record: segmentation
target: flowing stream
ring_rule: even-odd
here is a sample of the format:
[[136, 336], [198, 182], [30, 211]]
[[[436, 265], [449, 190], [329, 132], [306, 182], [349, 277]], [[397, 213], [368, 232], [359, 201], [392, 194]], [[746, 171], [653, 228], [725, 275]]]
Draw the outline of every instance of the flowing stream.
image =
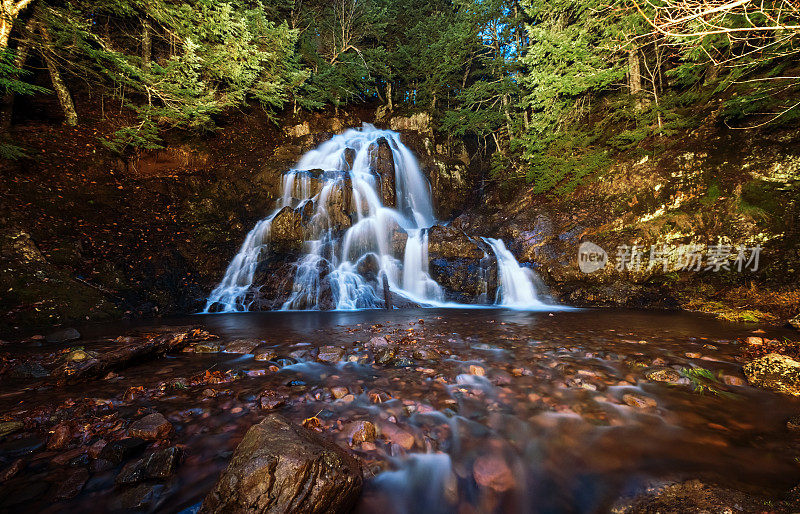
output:
[[[398, 133], [365, 124], [361, 129], [349, 129], [303, 155], [295, 167], [283, 176], [281, 195], [274, 211], [248, 233], [239, 251], [230, 263], [222, 280], [209, 296], [203, 312], [234, 312], [251, 310], [257, 269], [264, 260], [269, 258], [274, 224], [277, 218], [291, 210], [311, 218], [304, 226], [302, 256], [297, 260], [291, 295], [282, 304], [282, 310], [322, 310], [325, 294], [332, 296], [328, 303], [335, 311], [385, 307], [387, 303], [386, 292], [421, 306], [448, 306], [442, 287], [429, 275], [428, 230], [436, 223], [429, 184], [410, 149], [401, 142]], [[537, 296], [533, 271], [521, 266], [500, 239], [487, 239], [486, 243], [494, 250], [498, 266], [498, 304], [512, 308], [534, 309], [547, 307]], [[381, 144], [391, 152], [391, 168], [381, 169]], [[403, 247], [402, 252], [397, 251], [398, 240]], [[486, 294], [477, 300], [486, 302]]]

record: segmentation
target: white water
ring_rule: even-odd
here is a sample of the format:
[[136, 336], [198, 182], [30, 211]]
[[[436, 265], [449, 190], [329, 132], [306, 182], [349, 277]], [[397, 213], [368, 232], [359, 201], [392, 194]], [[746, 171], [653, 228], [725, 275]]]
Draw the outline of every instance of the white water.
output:
[[[324, 308], [347, 310], [382, 307], [384, 303], [383, 284], [384, 279], [393, 293], [424, 306], [446, 306], [442, 289], [428, 274], [428, 229], [435, 224], [430, 187], [410, 149], [401, 143], [398, 133], [365, 124], [362, 129], [350, 129], [303, 155], [295, 167], [284, 175], [281, 196], [274, 211], [254, 227], [229, 265], [222, 280], [209, 296], [204, 312], [233, 312], [249, 310], [256, 271], [268, 253], [273, 220], [284, 207], [314, 212], [305, 227], [303, 255], [298, 262], [291, 295], [281, 308], [285, 310], [313, 310]], [[538, 300], [529, 270], [521, 268], [501, 240], [485, 239], [497, 255], [500, 305], [518, 308], [537, 308], [545, 306]], [[394, 160], [396, 208], [383, 205], [380, 178], [373, 168], [377, 143], [383, 137], [388, 143]], [[406, 235], [402, 258], [396, 254], [396, 237]], [[359, 271], [362, 267], [373, 271], [368, 277]], [[350, 205], [349, 212], [342, 212], [342, 204]], [[348, 152], [352, 159], [352, 166], [348, 164]]]
[[483, 238], [491, 247], [497, 257], [498, 273], [498, 288], [495, 304], [513, 308], [534, 308], [546, 305], [539, 300], [534, 281], [535, 277], [532, 270], [521, 266], [513, 255], [506, 247], [502, 239]]

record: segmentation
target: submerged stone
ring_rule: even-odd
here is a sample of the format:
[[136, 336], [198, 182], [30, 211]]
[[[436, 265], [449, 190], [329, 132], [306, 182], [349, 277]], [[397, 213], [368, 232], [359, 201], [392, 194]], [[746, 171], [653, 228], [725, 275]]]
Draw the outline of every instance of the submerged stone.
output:
[[363, 483], [361, 467], [357, 460], [333, 443], [306, 429], [290, 422], [279, 415], [271, 414], [249, 430], [237, 448], [229, 465], [203, 503], [200, 513], [244, 512], [348, 512], [358, 499]]

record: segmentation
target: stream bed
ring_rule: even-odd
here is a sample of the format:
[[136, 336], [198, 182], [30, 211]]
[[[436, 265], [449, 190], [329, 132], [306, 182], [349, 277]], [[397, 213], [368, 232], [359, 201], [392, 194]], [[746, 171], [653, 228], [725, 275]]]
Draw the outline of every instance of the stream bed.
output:
[[[800, 439], [785, 423], [800, 411], [800, 400], [747, 386], [741, 371], [742, 340], [761, 328], [772, 338], [792, 335], [780, 328], [728, 323], [690, 313], [596, 310], [528, 312], [499, 309], [405, 309], [392, 311], [274, 312], [190, 316], [145, 324], [94, 325], [81, 327], [82, 341], [37, 347], [17, 342], [0, 348], [17, 356], [49, 352], [61, 355], [76, 348], [101, 353], [115, 346], [115, 337], [193, 325], [219, 336], [219, 340], [107, 374], [104, 379], [62, 386], [4, 376], [0, 393], [0, 420], [24, 422], [25, 427], [0, 439], [0, 512], [74, 512], [124, 510], [167, 512], [194, 511], [218, 478], [246, 431], [272, 410], [347, 447], [362, 461], [366, 483], [357, 512], [408, 513], [423, 512], [606, 512], [649, 488], [686, 479], [701, 479], [765, 498], [779, 497], [800, 482]], [[101, 466], [92, 447], [123, 437], [131, 421], [151, 412], [161, 412], [174, 428], [167, 438], [149, 444], [147, 452], [174, 447], [182, 455], [173, 472], [159, 476], [119, 478], [136, 454]], [[55, 433], [54, 424], [69, 426], [66, 444], [51, 444]], [[226, 348], [245, 348], [246, 354], [214, 352]]]

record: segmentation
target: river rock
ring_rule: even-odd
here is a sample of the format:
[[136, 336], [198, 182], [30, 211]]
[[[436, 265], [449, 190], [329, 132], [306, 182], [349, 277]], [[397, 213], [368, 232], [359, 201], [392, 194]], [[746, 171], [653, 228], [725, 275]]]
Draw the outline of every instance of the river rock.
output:
[[340, 362], [343, 358], [345, 353], [344, 349], [339, 347], [333, 346], [324, 346], [319, 349], [317, 359], [324, 362], [333, 363]]
[[229, 465], [203, 503], [200, 513], [237, 512], [348, 512], [359, 497], [363, 482], [361, 467], [358, 461], [333, 443], [304, 428], [294, 424], [279, 415], [271, 414], [249, 430], [237, 448]]
[[118, 464], [130, 457], [142, 451], [146, 445], [145, 441], [139, 438], [126, 438], [119, 440], [110, 442], [103, 447], [98, 456], [98, 460], [104, 460], [114, 464]]
[[164, 438], [170, 435], [173, 430], [172, 424], [160, 413], [152, 413], [134, 422], [130, 427], [128, 431], [130, 436], [146, 440], [156, 440]]
[[800, 314], [798, 314], [798, 315], [788, 321], [788, 324], [793, 328], [797, 330], [800, 330]]
[[511, 470], [505, 461], [500, 455], [491, 454], [481, 456], [476, 459], [473, 465], [473, 475], [477, 483], [482, 486], [490, 488], [498, 492], [503, 492], [513, 488], [516, 484], [513, 474]]
[[771, 353], [745, 365], [743, 369], [749, 383], [753, 385], [770, 389], [779, 392], [796, 396], [800, 395], [800, 362], [783, 355]]
[[47, 446], [48, 449], [62, 449], [66, 447], [72, 439], [73, 435], [72, 429], [67, 423], [56, 425], [48, 439]]
[[254, 349], [261, 344], [262, 341], [250, 339], [238, 339], [225, 344], [224, 353], [239, 354], [249, 354], [253, 353]]
[[288, 398], [288, 395], [282, 393], [274, 390], [265, 390], [259, 397], [259, 404], [262, 409], [267, 410], [272, 410], [283, 406]]
[[77, 330], [73, 328], [63, 328], [65, 329], [58, 330], [51, 333], [46, 336], [46, 341], [50, 343], [60, 343], [77, 340], [81, 338], [81, 334]]
[[622, 399], [625, 404], [631, 407], [642, 409], [654, 408], [658, 405], [655, 399], [651, 397], [639, 394], [630, 393], [623, 395]]
[[349, 443], [352, 445], [365, 442], [371, 442], [375, 440], [376, 436], [376, 428], [374, 424], [368, 421], [356, 421], [345, 425], [344, 432], [348, 438]]
[[395, 424], [389, 421], [380, 421], [378, 425], [378, 431], [381, 437], [385, 439], [390, 443], [396, 444], [409, 451], [415, 445], [415, 437], [409, 432]]
[[681, 377], [680, 373], [674, 369], [669, 367], [656, 367], [646, 370], [644, 373], [645, 378], [650, 381], [672, 383], [677, 383]]
[[145, 471], [150, 478], [159, 479], [167, 478], [175, 473], [183, 453], [179, 447], [169, 447], [155, 452], [145, 459], [144, 464]]

